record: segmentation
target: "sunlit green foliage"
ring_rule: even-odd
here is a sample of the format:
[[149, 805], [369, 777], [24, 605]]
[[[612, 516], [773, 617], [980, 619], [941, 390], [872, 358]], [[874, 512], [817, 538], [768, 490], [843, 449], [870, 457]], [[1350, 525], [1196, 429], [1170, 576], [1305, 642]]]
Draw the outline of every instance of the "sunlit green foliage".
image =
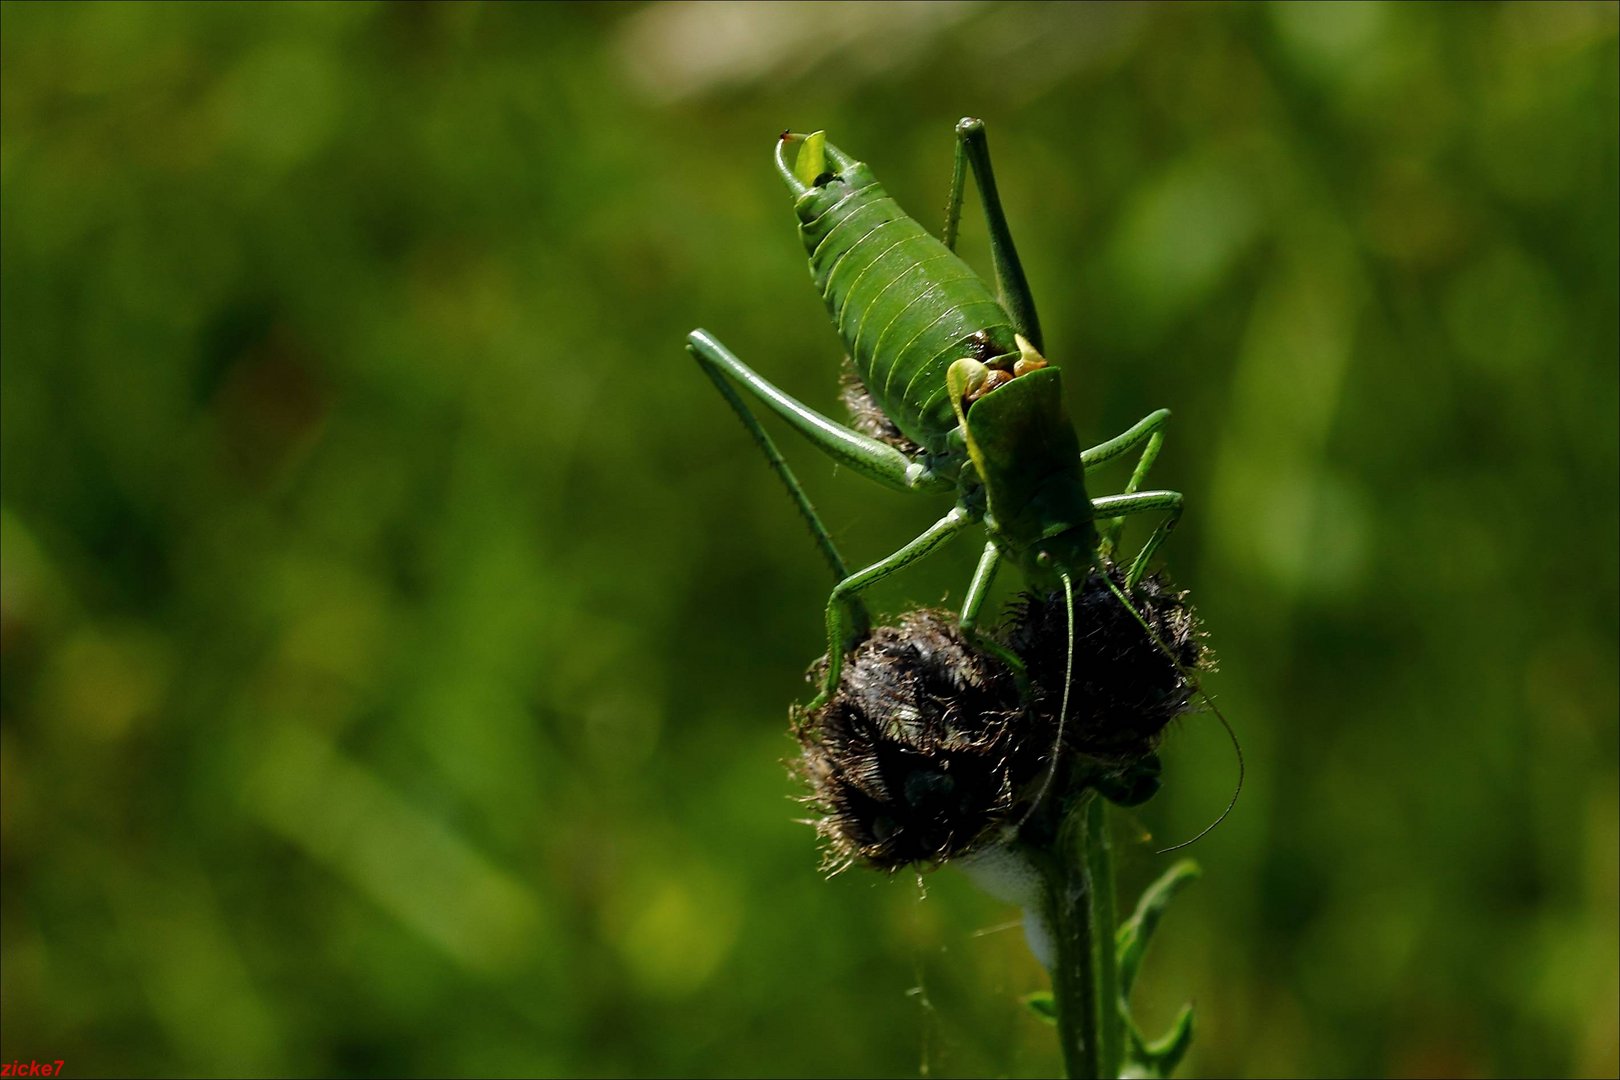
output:
[[[1165, 562], [1197, 599], [1224, 667], [1207, 681], [1244, 736], [1251, 776], [1237, 813], [1195, 850], [1207, 876], [1163, 926], [1134, 1001], [1144, 1031], [1164, 1031], [1190, 993], [1200, 1028], [1182, 1075], [1610, 1074], [1617, 1070], [1617, 740], [1617, 8], [1613, 5], [259, 6], [118, 4], [0, 8], [0, 394], [4, 1059], [65, 1059], [73, 1073], [971, 1074], [1046, 1075], [1057, 1065], [1050, 1032], [1019, 1000], [1046, 983], [998, 906], [955, 875], [821, 878], [786, 775], [786, 708], [821, 643], [826, 571], [787, 500], [681, 343], [700, 324], [789, 391], [834, 409], [837, 340], [813, 292], [770, 152], [780, 129], [821, 130], [870, 162], [913, 215], [936, 223], [958, 116], [987, 119], [1003, 194], [1082, 437], [1105, 438], [1161, 405], [1176, 412], [1154, 479], [1189, 495]], [[1165, 789], [1117, 842], [1126, 897], [1165, 868], [1147, 843], [1191, 836], [1224, 805], [1235, 769], [1217, 727], [1195, 719], [1167, 743]], [[852, 558], [892, 551], [939, 511], [831, 470], [782, 440]], [[975, 552], [968, 545], [877, 590], [878, 609], [961, 596]], [[968, 214], [964, 251], [986, 268], [982, 221]]]

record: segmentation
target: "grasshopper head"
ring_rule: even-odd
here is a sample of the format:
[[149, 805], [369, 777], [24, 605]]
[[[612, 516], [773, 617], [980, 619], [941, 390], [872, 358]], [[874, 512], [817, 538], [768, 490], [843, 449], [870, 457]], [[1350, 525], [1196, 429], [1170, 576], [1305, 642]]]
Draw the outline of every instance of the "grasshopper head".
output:
[[1021, 360], [1013, 377], [970, 359], [957, 360], [947, 372], [947, 381], [974, 467], [985, 488], [987, 505], [986, 526], [1000, 549], [1038, 583], [1054, 580], [1061, 571], [1081, 580], [1095, 562], [1099, 540], [1084, 479], [1080, 447], [1063, 404], [1061, 375], [1057, 368], [1028, 362], [1039, 355], [1020, 337]]

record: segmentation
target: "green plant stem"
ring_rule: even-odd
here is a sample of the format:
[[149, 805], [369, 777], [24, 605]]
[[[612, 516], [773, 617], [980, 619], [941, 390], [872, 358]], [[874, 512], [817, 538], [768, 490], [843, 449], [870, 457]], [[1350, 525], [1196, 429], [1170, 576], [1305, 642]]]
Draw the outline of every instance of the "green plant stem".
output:
[[1117, 943], [1117, 914], [1112, 850], [1107, 824], [1107, 800], [1095, 796], [1087, 810], [1087, 859], [1090, 872], [1096, 964], [1096, 978], [1100, 1013], [1099, 1052], [1102, 1076], [1118, 1078], [1123, 1070], [1125, 1032], [1123, 1014], [1120, 1006]]
[[1107, 840], [1105, 800], [1089, 793], [1081, 804], [1074, 807], [1059, 830], [1053, 849], [1039, 862], [1044, 880], [1045, 914], [1054, 939], [1053, 994], [1060, 1045], [1067, 1075], [1074, 1080], [1117, 1079], [1122, 1067], [1124, 1032], [1118, 997], [1117, 960], [1115, 950], [1116, 919], [1111, 850]]

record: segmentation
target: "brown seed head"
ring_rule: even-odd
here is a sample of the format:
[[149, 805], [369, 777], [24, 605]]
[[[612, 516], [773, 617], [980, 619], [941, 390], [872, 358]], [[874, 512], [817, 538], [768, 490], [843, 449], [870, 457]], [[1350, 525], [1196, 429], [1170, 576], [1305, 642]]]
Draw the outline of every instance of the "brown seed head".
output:
[[[1029, 669], [1029, 695], [1021, 699], [1016, 680], [998, 660], [969, 646], [951, 613], [924, 609], [906, 613], [895, 626], [879, 628], [846, 659], [834, 698], [817, 711], [796, 713], [794, 730], [803, 748], [797, 768], [810, 784], [817, 831], [828, 841], [827, 865], [836, 871], [856, 862], [891, 871], [913, 864], [933, 865], [1000, 839], [1006, 829], [1026, 819], [1028, 807], [1044, 792], [1043, 807], [1059, 807], [1088, 784], [1123, 802], [1140, 801], [1157, 788], [1157, 760], [1151, 756], [1165, 725], [1187, 708], [1194, 690], [1183, 674], [1208, 665], [1201, 632], [1187, 597], [1156, 576], [1139, 584], [1130, 599], [1147, 624], [1183, 667], [1179, 671], [1094, 572], [1075, 596], [1075, 650], [1068, 719], [1059, 724], [1068, 633], [1063, 597], [1026, 594], [1015, 603], [1003, 636]], [[1055, 749], [1062, 756], [1051, 792], [1044, 783]]]

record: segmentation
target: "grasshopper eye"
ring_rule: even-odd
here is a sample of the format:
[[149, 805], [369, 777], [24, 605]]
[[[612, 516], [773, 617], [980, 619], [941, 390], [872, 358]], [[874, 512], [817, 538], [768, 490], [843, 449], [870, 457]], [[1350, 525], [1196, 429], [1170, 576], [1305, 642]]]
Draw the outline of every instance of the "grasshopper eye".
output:
[[1051, 556], [1048, 552], [1042, 551], [1037, 554], [1036, 559], [1036, 564], [1044, 569], [1050, 569], [1053, 564], [1053, 560]]

